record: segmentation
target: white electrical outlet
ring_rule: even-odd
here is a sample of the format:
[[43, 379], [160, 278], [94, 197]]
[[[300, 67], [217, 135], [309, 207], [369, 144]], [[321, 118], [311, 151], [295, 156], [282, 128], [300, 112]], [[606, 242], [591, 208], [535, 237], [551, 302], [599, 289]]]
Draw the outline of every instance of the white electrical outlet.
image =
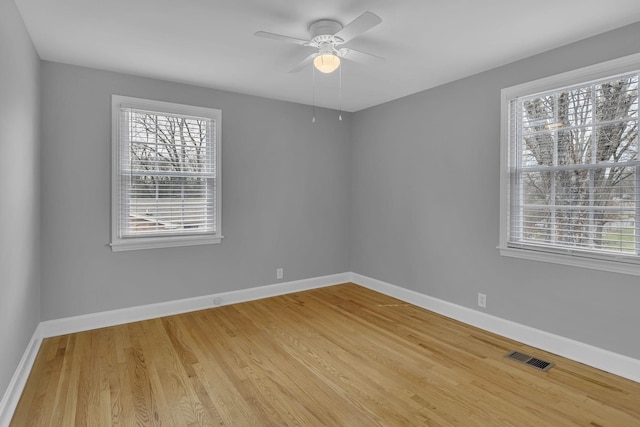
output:
[[213, 305], [216, 306], [220, 306], [222, 303], [222, 297], [218, 296], [215, 296], [213, 299]]
[[479, 307], [486, 308], [487, 299], [487, 295], [482, 293], [478, 293], [478, 305]]
[[279, 279], [283, 279], [283, 268], [277, 268], [276, 273], [276, 278]]

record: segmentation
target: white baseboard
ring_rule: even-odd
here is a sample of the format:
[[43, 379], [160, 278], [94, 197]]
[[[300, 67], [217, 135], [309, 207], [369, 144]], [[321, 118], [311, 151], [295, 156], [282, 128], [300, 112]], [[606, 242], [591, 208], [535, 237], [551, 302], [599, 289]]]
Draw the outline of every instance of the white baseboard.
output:
[[0, 426], [5, 427], [9, 426], [11, 419], [20, 399], [21, 395], [30, 373], [42, 342], [42, 337], [40, 333], [40, 328], [38, 325], [33, 335], [4, 394], [0, 403]]
[[490, 315], [465, 307], [461, 306], [358, 274], [352, 273], [351, 278], [352, 282], [365, 287], [465, 323], [523, 343], [614, 374], [640, 383], [640, 360], [606, 350], [587, 344]]
[[351, 278], [351, 272], [280, 283], [239, 290], [159, 303], [101, 312], [46, 321], [40, 323], [40, 330], [43, 338], [78, 332], [160, 317], [200, 310], [215, 307], [213, 298], [220, 298], [221, 303], [216, 306], [227, 305], [296, 292], [348, 282]]

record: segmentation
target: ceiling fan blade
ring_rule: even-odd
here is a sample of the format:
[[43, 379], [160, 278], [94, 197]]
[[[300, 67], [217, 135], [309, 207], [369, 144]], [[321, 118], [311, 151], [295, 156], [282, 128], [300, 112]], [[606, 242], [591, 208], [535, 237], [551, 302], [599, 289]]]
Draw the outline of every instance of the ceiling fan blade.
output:
[[333, 36], [338, 37], [346, 42], [361, 34], [379, 24], [382, 22], [381, 18], [368, 10], [348, 24]]
[[255, 36], [265, 38], [296, 44], [301, 45], [305, 45], [309, 43], [309, 41], [282, 35], [263, 31], [259, 31], [254, 34]]
[[304, 68], [312, 62], [313, 60], [318, 54], [317, 52], [314, 53], [308, 56], [300, 62], [290, 70], [289, 69], [289, 73], [293, 73], [301, 71]]
[[385, 59], [381, 57], [363, 52], [355, 50], [348, 48], [343, 48], [338, 51], [338, 55], [342, 58], [363, 64], [374, 64], [379, 63], [385, 61]]

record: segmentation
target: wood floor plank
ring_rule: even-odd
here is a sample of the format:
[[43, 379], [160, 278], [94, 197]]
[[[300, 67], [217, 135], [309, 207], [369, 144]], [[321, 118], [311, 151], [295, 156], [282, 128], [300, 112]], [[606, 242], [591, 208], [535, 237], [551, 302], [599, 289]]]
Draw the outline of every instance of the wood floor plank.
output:
[[337, 354], [346, 354], [341, 348], [334, 347], [334, 352], [329, 356], [326, 343], [322, 340], [300, 340], [297, 334], [291, 334], [284, 330], [279, 330], [278, 332], [282, 347], [298, 362], [314, 371], [315, 377], [319, 378], [323, 383], [331, 385], [340, 395], [350, 395], [357, 394], [370, 404], [362, 408], [368, 412], [367, 406], [374, 405], [381, 407], [386, 406], [385, 402], [380, 401], [377, 397], [379, 390], [363, 369], [354, 369], [354, 365], [343, 361]]
[[78, 339], [82, 334], [72, 334], [67, 336], [64, 342], [64, 347], [60, 348], [65, 352], [60, 356], [63, 357], [60, 371], [59, 386], [55, 389], [55, 393], [49, 425], [51, 427], [65, 425], [63, 420], [72, 421], [72, 423], [67, 425], [74, 425], [73, 421], [68, 419], [72, 416], [68, 411], [75, 400], [72, 396], [75, 392], [77, 384], [72, 381], [72, 378], [76, 380], [79, 378], [75, 374], [74, 358], [77, 361], [76, 343]]
[[[640, 426], [640, 384], [466, 325], [353, 284], [342, 285], [52, 338], [44, 339], [12, 421], [12, 426], [260, 426], [264, 425], [345, 426], [612, 426]], [[518, 350], [556, 363], [548, 373], [505, 359], [509, 350]]]
[[[46, 418], [40, 414], [46, 407], [45, 402], [45, 398], [55, 391], [48, 388], [52, 382], [56, 388], [57, 386], [52, 375], [60, 369], [56, 362], [61, 363], [63, 358], [55, 358], [58, 351], [58, 345], [59, 337], [43, 341], [33, 365], [28, 381], [35, 385], [29, 388], [25, 388], [16, 409], [13, 420], [16, 425], [26, 426], [37, 425], [36, 420]], [[30, 410], [26, 409], [21, 408], [30, 408]]]
[[216, 421], [221, 425], [254, 425], [258, 422], [250, 403], [240, 397], [234, 381], [226, 373], [225, 365], [219, 363], [218, 351], [212, 351], [215, 346], [214, 342], [218, 339], [210, 327], [211, 322], [206, 316], [206, 312], [199, 312], [190, 315], [187, 323], [190, 324], [189, 331], [195, 342], [200, 344], [194, 346], [193, 350], [198, 362], [194, 367], [198, 380], [198, 394], [206, 393], [209, 403], [215, 405], [211, 410], [216, 412]]
[[[279, 400], [286, 399], [295, 406], [288, 409], [287, 416], [297, 418], [314, 420], [315, 422], [322, 421], [327, 424], [335, 424], [335, 420], [325, 417], [323, 413], [318, 413], [311, 409], [317, 406], [317, 398], [321, 395], [327, 395], [327, 389], [319, 386], [317, 380], [312, 386], [306, 377], [307, 372], [305, 367], [294, 360], [278, 343], [274, 338], [273, 331], [269, 329], [261, 331], [257, 328], [249, 330], [247, 326], [239, 326], [243, 331], [250, 331], [251, 341], [243, 340], [242, 344], [247, 358], [259, 368], [261, 376], [269, 379], [273, 388], [277, 390]], [[262, 358], [257, 357], [257, 352], [251, 348], [258, 348], [262, 350]], [[309, 390], [313, 390], [313, 394], [309, 394]], [[281, 368], [287, 366], [286, 370]], [[268, 352], [263, 351], [268, 348]]]

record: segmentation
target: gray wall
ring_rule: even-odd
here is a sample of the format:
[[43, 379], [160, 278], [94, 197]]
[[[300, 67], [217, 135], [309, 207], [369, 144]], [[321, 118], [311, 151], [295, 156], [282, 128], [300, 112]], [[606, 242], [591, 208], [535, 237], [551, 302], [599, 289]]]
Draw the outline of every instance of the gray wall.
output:
[[615, 274], [503, 257], [497, 251], [499, 228], [500, 92], [502, 88], [640, 51], [640, 22], [630, 26], [392, 102], [353, 114], [352, 160], [351, 265], [352, 271], [464, 306], [477, 309], [477, 292], [488, 294], [487, 313], [640, 359], [640, 341], [638, 333], [640, 322], [640, 277]]
[[40, 300], [39, 265], [39, 239], [40, 235], [39, 208], [40, 191], [39, 186], [39, 60], [13, 1], [9, 0], [0, 0], [0, 130], [0, 192], [2, 199], [0, 206], [0, 222], [2, 229], [0, 240], [0, 344], [0, 397], [2, 396], [39, 321]]
[[[328, 275], [349, 271], [349, 209], [350, 113], [340, 122], [335, 111], [317, 109], [317, 123], [311, 123], [311, 107], [203, 88], [42, 61], [42, 178], [42, 321], [53, 319], [276, 283], [276, 267], [284, 267], [285, 281]], [[221, 244], [112, 253], [107, 245], [110, 240], [111, 93], [222, 109], [222, 230], [225, 237]]]

